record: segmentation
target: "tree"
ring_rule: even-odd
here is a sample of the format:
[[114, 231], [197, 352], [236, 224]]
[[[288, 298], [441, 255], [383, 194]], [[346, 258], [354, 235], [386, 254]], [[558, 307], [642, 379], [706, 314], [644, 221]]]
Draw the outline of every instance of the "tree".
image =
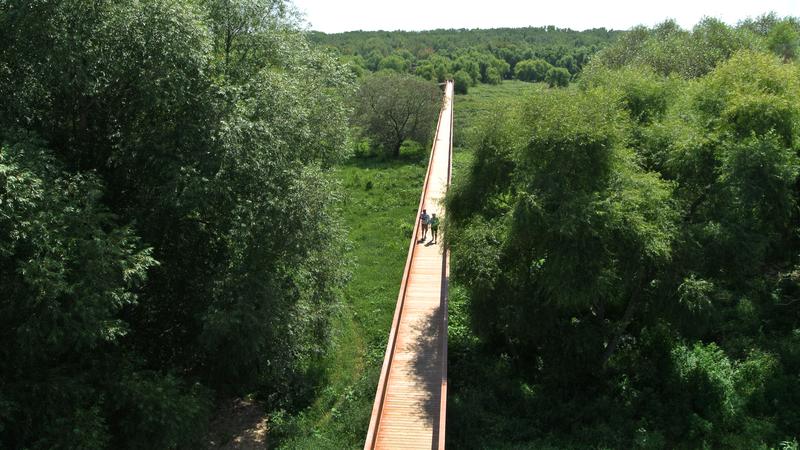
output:
[[627, 65], [638, 66], [647, 66], [664, 75], [676, 74], [689, 78], [699, 77], [708, 73], [719, 63], [727, 59], [738, 50], [747, 49], [763, 48], [764, 44], [763, 39], [754, 34], [746, 23], [736, 28], [730, 26], [716, 19], [704, 18], [691, 32], [681, 29], [675, 21], [666, 21], [651, 29], [637, 26], [615, 43], [601, 51], [593, 61], [597, 64], [617, 68]]
[[453, 71], [462, 71], [468, 74], [470, 78], [470, 85], [475, 85], [480, 80], [481, 76], [480, 65], [470, 54], [464, 54], [456, 59], [453, 64]]
[[493, 67], [489, 67], [485, 79], [485, 83], [495, 85], [500, 84], [502, 80], [500, 73]]
[[568, 70], [564, 68], [559, 67], [555, 67], [548, 70], [545, 76], [545, 80], [550, 87], [564, 87], [568, 86], [570, 78], [570, 74]]
[[380, 73], [367, 78], [362, 84], [359, 90], [355, 118], [356, 123], [362, 127], [366, 135], [370, 137], [374, 145], [379, 146], [388, 154], [397, 157], [403, 142], [407, 139], [412, 139], [422, 143], [427, 142], [435, 125], [435, 121], [440, 107], [441, 92], [435, 84], [410, 75], [403, 75], [388, 73]]
[[[30, 205], [30, 209], [0, 213], [0, 240], [3, 287], [14, 285], [14, 302], [2, 303], [5, 338], [22, 346], [4, 346], [3, 382], [13, 379], [14, 396], [0, 386], [0, 448], [56, 447], [49, 432], [64, 434], [64, 447], [190, 447], [205, 427], [208, 398], [255, 392], [276, 407], [295, 405], [312, 390], [311, 368], [326, 344], [329, 314], [348, 275], [340, 261], [344, 237], [333, 209], [337, 199], [329, 168], [347, 154], [349, 110], [344, 100], [354, 93], [353, 74], [327, 53], [310, 45], [282, 0], [148, 1], [134, 2], [4, 2], [0, 7], [0, 124], [1, 158], [8, 177], [0, 176], [0, 205]], [[25, 136], [34, 136], [45, 157], [31, 157]], [[59, 407], [43, 405], [41, 399], [50, 397]], [[35, 229], [13, 231], [26, 222]], [[20, 179], [30, 188], [10, 186]], [[42, 374], [40, 378], [23, 380], [30, 373]]]
[[381, 60], [378, 66], [378, 70], [389, 70], [394, 71], [398, 73], [404, 73], [408, 72], [409, 65], [407, 61], [398, 55], [394, 54], [386, 57]]
[[[658, 267], [670, 259], [677, 215], [671, 203], [671, 186], [653, 174], [640, 170], [625, 145], [629, 128], [615, 102], [600, 93], [586, 95], [554, 90], [528, 100], [520, 112], [487, 119], [478, 134], [478, 153], [467, 185], [452, 195], [450, 244], [461, 256], [453, 265], [454, 276], [470, 289], [478, 329], [491, 342], [500, 341], [527, 369], [529, 362], [521, 355], [538, 354], [556, 377], [580, 376], [574, 371], [599, 373], [644, 303]], [[563, 335], [570, 329], [568, 341], [551, 340], [548, 336]], [[536, 316], [541, 329], [533, 330], [529, 326]], [[576, 315], [583, 318], [578, 326], [571, 322]], [[478, 167], [492, 160], [493, 168]], [[569, 356], [565, 356], [564, 346], [570, 346]], [[480, 245], [498, 239], [494, 245]]]
[[568, 70], [570, 74], [574, 74], [578, 72], [579, 69], [576, 62], [574, 57], [571, 55], [565, 55], [558, 60], [557, 65], [564, 68]]
[[438, 55], [432, 55], [429, 59], [423, 60], [416, 69], [416, 75], [429, 80], [438, 82], [440, 83], [446, 80], [451, 72], [451, 63], [449, 59]]
[[469, 88], [471, 84], [471, 78], [469, 74], [462, 70], [460, 70], [454, 74], [454, 90], [456, 94], [467, 94]]
[[[115, 216], [102, 204], [104, 185], [91, 173], [69, 174], [36, 136], [5, 131], [0, 156], [0, 281], [5, 291], [0, 307], [3, 345], [0, 351], [0, 373], [4, 384], [0, 391], [0, 413], [3, 417], [0, 443], [11, 448], [71, 446], [85, 448], [106, 448], [119, 435], [114, 428], [122, 422], [140, 430], [145, 430], [133, 409], [120, 408], [120, 404], [148, 405], [150, 414], [163, 414], [161, 422], [147, 429], [149, 445], [167, 447], [194, 439], [202, 430], [209, 407], [206, 397], [185, 387], [184, 383], [159, 373], [142, 371], [123, 343], [131, 329], [120, 313], [136, 304], [139, 287], [146, 282], [148, 270], [158, 264], [152, 257], [153, 249], [144, 245], [132, 226], [118, 225]], [[145, 440], [132, 435], [123, 443], [129, 447]], [[148, 380], [148, 386], [134, 384], [133, 378]], [[160, 401], [149, 401], [154, 394]]]
[[[800, 310], [800, 243], [797, 239], [800, 165], [797, 136], [800, 113], [798, 68], [766, 50], [766, 38], [755, 37], [756, 50], [736, 50], [735, 30], [714, 20], [705, 20], [689, 34], [668, 23], [652, 32], [658, 37], [627, 41], [630, 60], [612, 69], [609, 58], [584, 70], [577, 89], [549, 90], [504, 106], [479, 124], [471, 142], [475, 155], [468, 177], [448, 193], [449, 244], [453, 253], [452, 278], [469, 292], [460, 307], [468, 307], [474, 333], [474, 354], [462, 359], [464, 367], [477, 367], [502, 355], [506, 365], [505, 379], [519, 377], [522, 381], [497, 395], [532, 388], [529, 399], [500, 406], [498, 416], [548, 423], [587, 409], [606, 412], [613, 422], [594, 414], [579, 425], [590, 438], [574, 438], [574, 428], [563, 430], [556, 446], [618, 446], [755, 448], [792, 435], [799, 425], [800, 390], [795, 383], [797, 364], [797, 327]], [[471, 405], [485, 401], [485, 383], [498, 377], [494, 367], [475, 386]], [[624, 428], [629, 437], [617, 440]]]
[[770, 31], [767, 37], [767, 41], [770, 49], [783, 58], [785, 63], [795, 58], [800, 37], [798, 33], [796, 24], [788, 20], [784, 20], [776, 24]]
[[529, 59], [518, 62], [515, 68], [515, 74], [516, 78], [522, 81], [537, 82], [544, 81], [547, 73], [553, 66], [549, 63], [541, 59]]

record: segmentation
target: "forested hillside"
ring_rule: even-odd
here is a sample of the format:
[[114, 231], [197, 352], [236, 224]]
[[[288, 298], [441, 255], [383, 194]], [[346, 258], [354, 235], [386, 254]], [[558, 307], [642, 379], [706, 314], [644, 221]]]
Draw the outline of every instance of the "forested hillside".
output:
[[348, 265], [342, 264], [343, 232], [334, 206], [338, 192], [329, 171], [349, 151], [346, 98], [355, 90], [350, 72], [308, 42], [283, 1], [152, 0], [132, 2], [32, 1], [0, 2], [0, 308], [0, 448], [198, 448], [216, 399], [248, 394], [274, 409], [306, 404], [316, 380], [313, 361], [325, 351], [329, 316], [347, 279]]
[[440, 81], [455, 78], [457, 92], [465, 94], [469, 86], [479, 83], [498, 84], [504, 79], [514, 78], [526, 81], [543, 81], [548, 70], [558, 68], [567, 71], [569, 76], [576, 75], [598, 50], [616, 39], [620, 32], [602, 28], [582, 31], [549, 27], [530, 28], [474, 30], [461, 29], [414, 32], [396, 31], [389, 32], [379, 31], [370, 32], [360, 31], [332, 34], [314, 32], [309, 35], [312, 40], [336, 50], [356, 74], [386, 70], [415, 74], [426, 79]]
[[689, 32], [670, 22], [633, 30], [597, 55], [583, 71], [578, 84], [567, 89], [543, 89], [519, 101], [507, 102], [479, 120], [469, 142], [475, 161], [448, 196], [447, 239], [452, 248], [452, 274], [455, 282], [450, 354], [451, 394], [448, 406], [448, 443], [463, 448], [797, 448], [800, 426], [800, 185], [797, 174], [800, 167], [800, 67], [795, 60], [799, 22], [767, 16], [732, 27], [709, 18]]

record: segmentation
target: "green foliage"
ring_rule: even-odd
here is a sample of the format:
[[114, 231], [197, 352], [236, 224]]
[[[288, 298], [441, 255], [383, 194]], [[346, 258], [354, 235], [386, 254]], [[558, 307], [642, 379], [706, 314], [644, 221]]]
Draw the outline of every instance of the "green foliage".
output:
[[[60, 447], [104, 448], [121, 435], [115, 427], [124, 425], [140, 433], [152, 418], [137, 416], [131, 409], [119, 408], [118, 393], [132, 387], [120, 365], [125, 365], [128, 357], [121, 342], [131, 326], [120, 317], [123, 308], [136, 307], [137, 288], [145, 282], [148, 270], [156, 265], [151, 248], [145, 247], [130, 226], [116, 225], [116, 217], [102, 204], [104, 185], [92, 174], [67, 172], [40, 140], [24, 134], [11, 134], [0, 151], [0, 275], [6, 295], [1, 306], [4, 344], [0, 371], [3, 381], [0, 397], [8, 410], [3, 415], [4, 426], [0, 433], [0, 442], [11, 447]], [[153, 383], [171, 383], [171, 390], [159, 393], [159, 408], [164, 408], [167, 416], [186, 421], [191, 427], [180, 429], [160, 420], [148, 425], [152, 434], [170, 434], [173, 443], [199, 436], [208, 406], [195, 398], [187, 398], [180, 382], [153, 372], [150, 377]], [[148, 443], [159, 442], [153, 435], [148, 435]], [[134, 396], [132, 400], [141, 405], [141, 399]]]
[[196, 446], [206, 426], [210, 397], [252, 393], [275, 406], [298, 407], [311, 396], [315, 381], [315, 366], [327, 345], [329, 317], [346, 282], [348, 266], [341, 263], [344, 237], [335, 209], [337, 190], [329, 169], [348, 154], [350, 111], [344, 99], [352, 97], [354, 72], [312, 46], [297, 28], [298, 20], [285, 1], [147, 1], [135, 2], [4, 2], [0, 8], [0, 118], [1, 162], [0, 241], [3, 287], [9, 290], [3, 305], [3, 346], [0, 446], [15, 448], [66, 446], [75, 448]]
[[471, 83], [471, 79], [470, 74], [462, 70], [460, 70], [455, 73], [454, 77], [454, 92], [457, 94], [467, 94]]
[[348, 58], [343, 58], [343, 62], [348, 66], [354, 76], [359, 79], [363, 77], [367, 74], [366, 61], [359, 55]]
[[[795, 186], [799, 160], [794, 146], [798, 117], [796, 69], [782, 64], [772, 56], [745, 52], [736, 55], [708, 76], [692, 93], [688, 102], [696, 108], [689, 116], [676, 109], [671, 114], [683, 114], [683, 125], [674, 129], [672, 143], [666, 149], [673, 154], [664, 170], [681, 181], [680, 197], [685, 206], [684, 218], [692, 225], [686, 229], [691, 240], [707, 246], [702, 255], [697, 254], [711, 274], [725, 267], [729, 276], [753, 276], [771, 259], [785, 253], [781, 241], [792, 233], [791, 219], [797, 200]], [[686, 137], [702, 135], [706, 138], [698, 140]]]
[[568, 86], [570, 79], [570, 74], [568, 70], [563, 68], [557, 68], [555, 67], [548, 70], [543, 81], [547, 82], [550, 87], [564, 87]]
[[452, 65], [449, 59], [436, 55], [432, 55], [431, 57], [423, 61], [416, 69], [416, 74], [423, 78], [441, 83], [447, 79], [452, 71]]
[[114, 425], [112, 447], [117, 448], [133, 449], [166, 448], [177, 448], [183, 445], [200, 445], [206, 431], [209, 412], [211, 408], [210, 394], [197, 383], [188, 390], [176, 376], [162, 376], [148, 371], [140, 371], [124, 375], [117, 389], [110, 396], [110, 408], [119, 420]]
[[646, 67], [626, 67], [616, 70], [610, 70], [597, 66], [592, 66], [582, 73], [581, 87], [587, 88], [594, 87], [601, 87], [608, 92], [618, 96], [622, 106], [637, 123], [647, 124], [658, 118], [662, 117], [665, 112], [672, 93], [667, 81]]
[[453, 64], [453, 70], [459, 73], [466, 74], [469, 78], [469, 85], [475, 85], [480, 78], [480, 66], [476, 60], [466, 55], [462, 55]]
[[800, 393], [796, 381], [800, 355], [794, 348], [800, 335], [800, 301], [798, 221], [798, 67], [766, 51], [765, 38], [779, 21], [765, 19], [731, 28], [709, 18], [689, 33], [667, 23], [654, 30], [634, 29], [582, 73], [576, 89], [547, 90], [468, 116], [473, 165], [455, 178], [448, 200], [448, 234], [454, 295], [463, 295], [450, 323], [460, 323], [451, 333], [449, 424], [482, 433], [449, 432], [450, 445], [502, 448], [773, 448], [793, 445], [800, 422]]
[[785, 20], [773, 26], [767, 37], [767, 45], [773, 52], [781, 56], [785, 62], [794, 59], [797, 53], [798, 44], [800, 40], [800, 35], [798, 32], [798, 23], [791, 21]]
[[382, 72], [365, 79], [360, 86], [354, 119], [376, 147], [381, 148], [383, 152], [394, 157], [399, 157], [402, 144], [407, 138], [422, 143], [427, 143], [433, 131], [440, 106], [441, 92], [435, 84], [413, 76]]
[[731, 27], [716, 19], [706, 18], [696, 25], [691, 32], [682, 29], [673, 21], [666, 21], [651, 29], [638, 26], [627, 33], [615, 43], [601, 51], [592, 63], [613, 68], [621, 68], [625, 66], [646, 66], [663, 75], [675, 74], [690, 78], [701, 76], [709, 72], [719, 63], [727, 59], [738, 50], [747, 49], [764, 49], [766, 44], [762, 38], [754, 34], [748, 26]]
[[[592, 95], [556, 92], [527, 99], [519, 115], [490, 119], [479, 134], [476, 159], [467, 185], [454, 191], [449, 200], [453, 228], [448, 235], [453, 251], [467, 260], [453, 264], [454, 277], [469, 286], [473, 308], [488, 321], [475, 326], [488, 331], [487, 338], [502, 338], [516, 355], [538, 348], [547, 365], [569, 364], [563, 357], [563, 342], [547, 349], [542, 333], [529, 333], [527, 324], [543, 313], [555, 321], [551, 326], [569, 326], [572, 315], [580, 311], [608, 311], [605, 318], [625, 323], [621, 311], [640, 300], [641, 291], [650, 282], [647, 273], [669, 260], [676, 216], [670, 200], [671, 186], [638, 168], [625, 146], [628, 130], [620, 110], [597, 93]], [[596, 333], [604, 328], [586, 320], [586, 341], [575, 343], [576, 358], [591, 366], [600, 362], [605, 348]], [[488, 254], [486, 248], [491, 239], [497, 240]], [[498, 295], [503, 299], [501, 309], [497, 303]], [[614, 325], [605, 332], [613, 335]], [[632, 256], [635, 263], [623, 262]], [[610, 315], [617, 308], [617, 319]]]
[[530, 59], [528, 60], [523, 60], [516, 64], [515, 69], [515, 74], [516, 78], [522, 81], [535, 82], [545, 81], [548, 71], [553, 68], [551, 64], [541, 59]]
[[401, 57], [397, 55], [390, 55], [380, 60], [378, 66], [378, 70], [390, 70], [399, 73], [405, 73], [408, 71], [409, 65], [406, 60]]
[[499, 84], [502, 80], [500, 73], [493, 67], [488, 67], [485, 78], [485, 83], [493, 85]]

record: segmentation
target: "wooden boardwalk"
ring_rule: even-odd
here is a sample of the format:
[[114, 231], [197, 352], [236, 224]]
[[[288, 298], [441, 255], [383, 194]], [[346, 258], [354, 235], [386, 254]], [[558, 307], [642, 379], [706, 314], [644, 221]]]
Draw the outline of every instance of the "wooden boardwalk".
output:
[[[364, 449], [444, 449], [447, 376], [447, 287], [449, 257], [446, 249], [441, 244], [443, 235], [439, 235], [437, 244], [430, 243], [430, 232], [427, 240], [420, 244], [421, 228], [417, 225], [413, 234], [377, 391]], [[444, 218], [443, 199], [450, 181], [453, 121], [453, 83], [449, 80], [445, 86], [445, 93], [416, 220], [423, 208]]]

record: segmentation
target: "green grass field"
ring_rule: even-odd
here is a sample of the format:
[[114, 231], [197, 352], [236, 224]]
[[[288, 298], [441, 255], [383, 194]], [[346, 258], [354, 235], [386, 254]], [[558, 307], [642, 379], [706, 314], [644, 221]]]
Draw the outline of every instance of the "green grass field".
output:
[[[345, 291], [343, 304], [334, 318], [331, 350], [325, 361], [325, 384], [310, 407], [295, 415], [277, 415], [272, 418], [271, 440], [284, 449], [346, 449], [362, 447], [365, 436], [406, 257], [427, 162], [428, 149], [415, 151], [409, 146], [398, 161], [356, 156], [338, 169], [337, 174], [345, 194], [341, 209], [348, 226], [351, 245], [348, 257], [354, 264], [353, 277]], [[481, 85], [470, 88], [469, 95], [458, 95], [455, 100], [455, 143], [461, 144], [477, 118], [492, 108], [542, 88], [538, 85], [513, 81], [507, 81], [497, 86]], [[450, 335], [459, 346], [469, 335], [463, 302], [455, 285], [451, 313]], [[469, 166], [473, 154], [462, 145], [455, 148], [453, 165], [454, 183]]]

